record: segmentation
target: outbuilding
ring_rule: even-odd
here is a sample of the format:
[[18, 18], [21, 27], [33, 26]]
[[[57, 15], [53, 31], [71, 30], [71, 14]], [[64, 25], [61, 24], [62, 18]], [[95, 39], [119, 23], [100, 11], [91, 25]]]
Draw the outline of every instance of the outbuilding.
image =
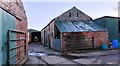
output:
[[87, 15], [75, 7], [74, 7], [70, 9], [59, 16], [55, 18], [46, 26], [41, 30], [41, 37], [43, 45], [47, 46], [54, 49], [62, 52], [73, 51], [78, 51], [84, 49], [93, 49], [101, 46], [101, 44], [106, 43], [104, 44], [109, 44], [108, 34], [107, 29], [101, 27], [94, 23], [91, 17]]
[[37, 30], [33, 29], [29, 29], [28, 32], [28, 37], [29, 35], [28, 42], [31, 43], [36, 42], [40, 42], [41, 44], [41, 32]]

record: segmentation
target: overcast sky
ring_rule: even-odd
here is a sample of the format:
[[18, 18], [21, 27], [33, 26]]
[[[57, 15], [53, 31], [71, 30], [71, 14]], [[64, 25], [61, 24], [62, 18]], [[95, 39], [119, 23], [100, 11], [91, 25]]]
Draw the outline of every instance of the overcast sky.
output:
[[[96, 0], [91, 0], [91, 2], [86, 0], [84, 0], [77, 2], [79, 0], [77, 0], [73, 2], [73, 0], [69, 0], [69, 2], [65, 1], [67, 0], [62, 1], [64, 0], [60, 0], [60, 2], [58, 2], [59, 0], [57, 2], [54, 0], [43, 0], [45, 1], [39, 0], [28, 0], [30, 1], [26, 0], [22, 0], [24, 1], [24, 7], [27, 15], [28, 21], [28, 28], [31, 29], [41, 30], [44, 27], [54, 18], [58, 16], [66, 11], [70, 9], [74, 6], [75, 6], [80, 10], [88, 15], [94, 19], [104, 16], [113, 16], [117, 17], [118, 15], [118, 0], [114, 0], [114, 3], [113, 0], [105, 0], [107, 1], [98, 0], [94, 1]], [[52, 2], [48, 2], [50, 1], [51, 1]]]

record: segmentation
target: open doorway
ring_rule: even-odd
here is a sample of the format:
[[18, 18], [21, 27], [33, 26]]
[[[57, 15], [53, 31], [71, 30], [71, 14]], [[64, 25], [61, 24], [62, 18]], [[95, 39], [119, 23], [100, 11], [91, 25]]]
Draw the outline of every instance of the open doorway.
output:
[[32, 36], [31, 39], [32, 37], [32, 42], [41, 42], [41, 32], [32, 32]]

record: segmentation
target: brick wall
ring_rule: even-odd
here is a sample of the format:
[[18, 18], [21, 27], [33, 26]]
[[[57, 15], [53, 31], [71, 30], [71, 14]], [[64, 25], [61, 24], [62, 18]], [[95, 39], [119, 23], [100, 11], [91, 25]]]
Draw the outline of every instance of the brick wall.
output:
[[61, 42], [62, 40], [61, 44], [62, 48], [61, 46], [63, 52], [64, 51], [74, 51], [84, 49], [94, 48], [92, 47], [96, 48], [99, 47], [100, 49], [101, 44], [109, 44], [108, 33], [104, 31], [102, 32], [103, 31], [99, 32], [74, 32], [62, 33], [61, 36]]
[[5, 2], [4, 0], [0, 0], [0, 7], [4, 9], [10, 13], [14, 15], [18, 18], [24, 21], [27, 21], [27, 19], [23, 5], [24, 4], [20, 1], [22, 0], [16, 0], [16, 2]]
[[[26, 14], [24, 9], [23, 4], [21, 0], [8, 0], [8, 3], [7, 1], [6, 3], [7, 0], [0, 0], [0, 7], [7, 12], [16, 18], [16, 30], [18, 30], [26, 32], [27, 35], [28, 28], [27, 24], [28, 26]], [[16, 49], [17, 59], [16, 57], [17, 61], [25, 57], [25, 54], [23, 53], [21, 53], [25, 50], [24, 47], [20, 47], [19, 49]], [[21, 39], [19, 38], [24, 37], [24, 35], [18, 34], [16, 35], [16, 39]], [[19, 46], [20, 44], [24, 44], [24, 41], [23, 41], [18, 42], [17, 40], [16, 45]], [[27, 49], [28, 47], [28, 40], [27, 42]], [[20, 54], [17, 52], [21, 52]]]

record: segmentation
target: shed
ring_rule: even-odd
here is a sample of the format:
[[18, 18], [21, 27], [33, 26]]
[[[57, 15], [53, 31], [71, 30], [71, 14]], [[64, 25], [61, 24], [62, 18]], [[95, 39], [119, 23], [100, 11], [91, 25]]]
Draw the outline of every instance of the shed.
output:
[[83, 49], [90, 49], [97, 48], [101, 46], [101, 44], [106, 43], [104, 44], [109, 44], [108, 34], [107, 29], [103, 28], [99, 26], [93, 22], [92, 21], [86, 22], [62, 22], [56, 21], [55, 24], [55, 26], [57, 30], [55, 32], [54, 47], [55, 49], [61, 51], [66, 51], [64, 52], [69, 51], [77, 51]]
[[29, 36], [28, 40], [30, 41], [28, 41], [29, 43], [36, 42], [41, 42], [41, 32], [37, 30], [33, 29], [29, 29], [28, 32]]

